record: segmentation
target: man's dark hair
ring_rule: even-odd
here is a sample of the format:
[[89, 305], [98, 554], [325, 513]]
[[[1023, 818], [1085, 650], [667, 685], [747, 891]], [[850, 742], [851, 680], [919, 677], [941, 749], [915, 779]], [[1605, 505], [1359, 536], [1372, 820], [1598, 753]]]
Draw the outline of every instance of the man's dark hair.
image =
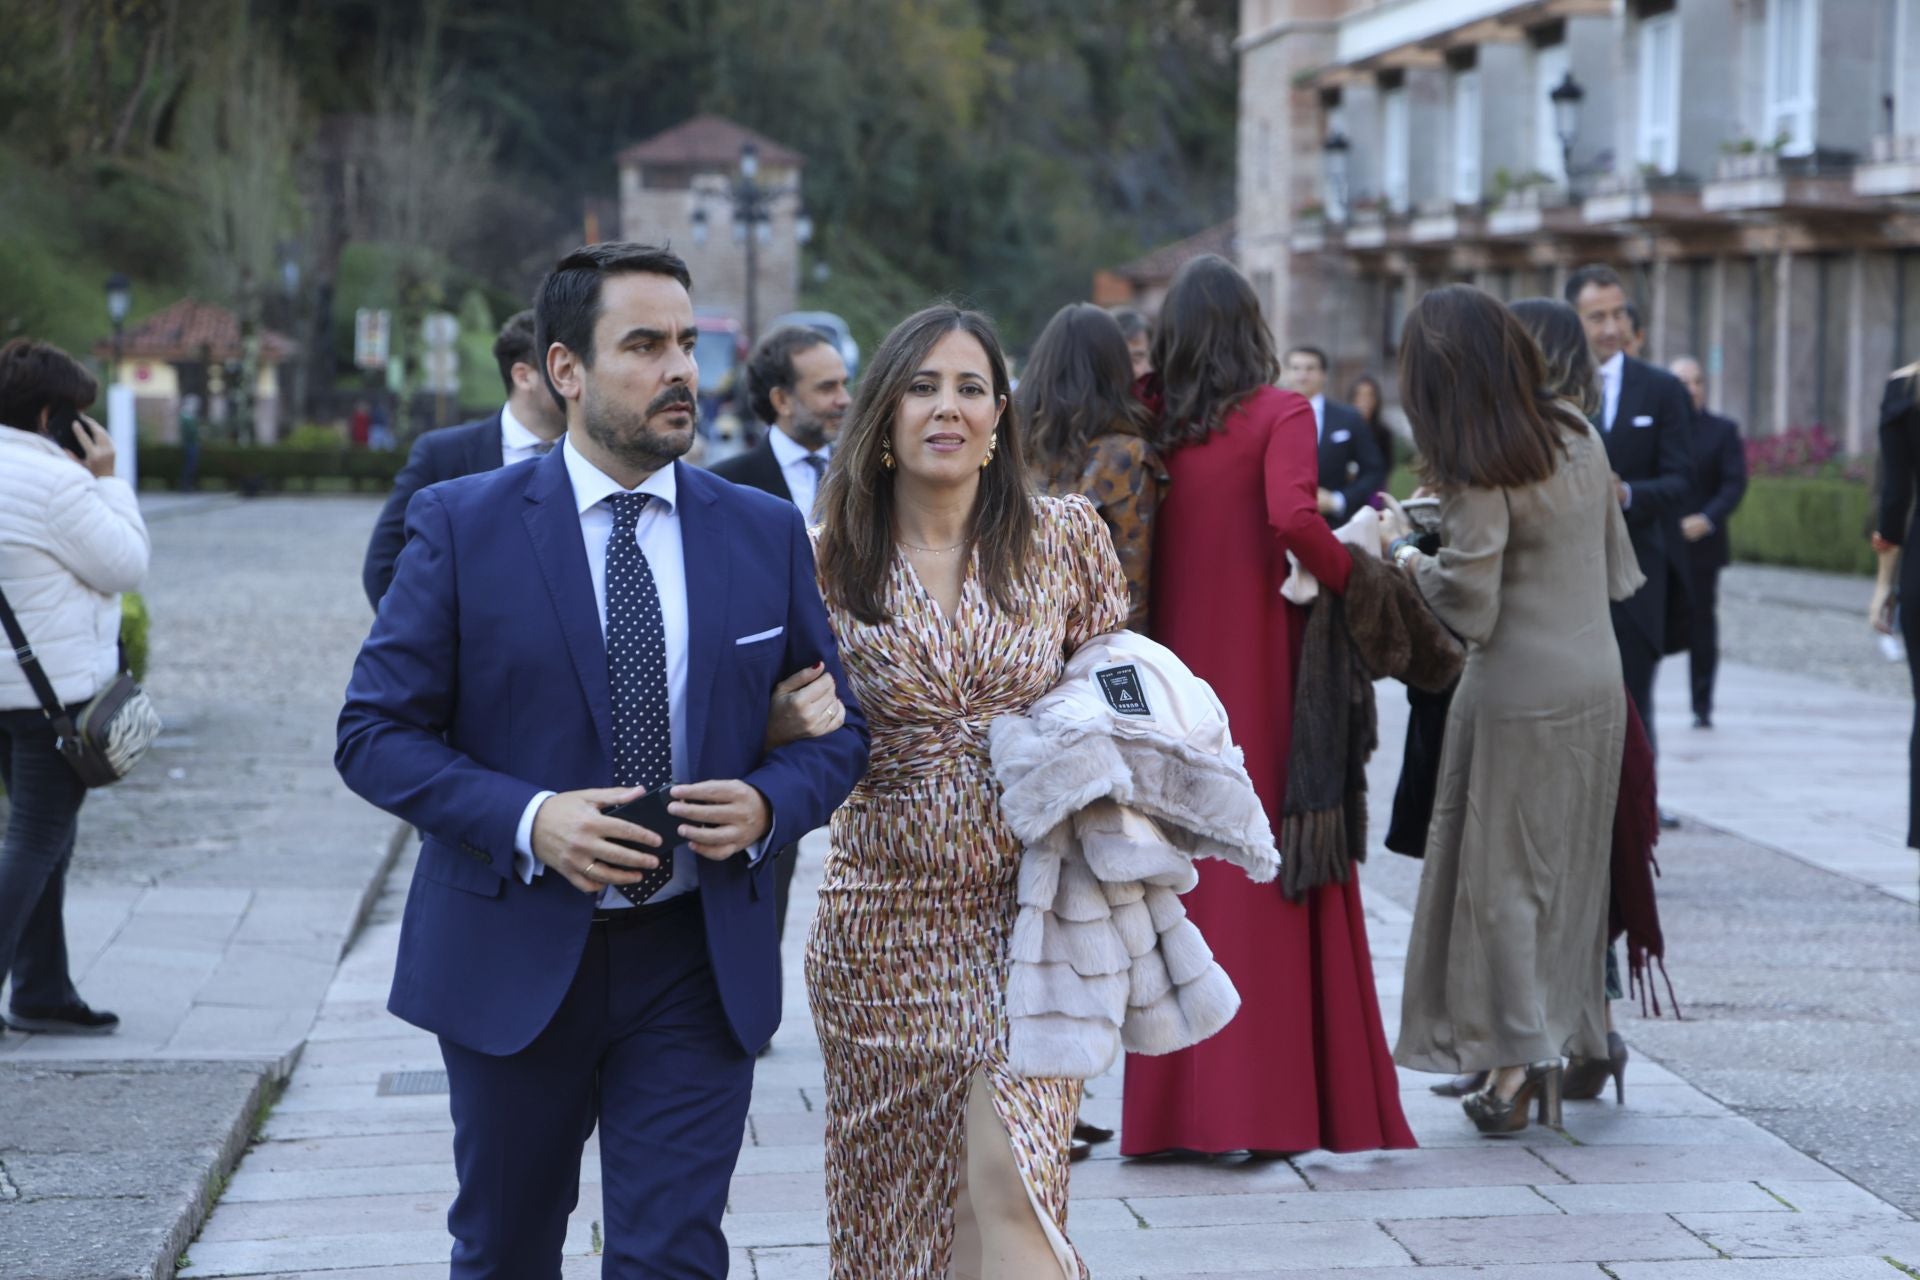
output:
[[750, 405], [756, 417], [767, 425], [775, 424], [777, 413], [771, 399], [771, 393], [776, 387], [792, 392], [797, 376], [792, 359], [799, 353], [829, 342], [828, 338], [817, 330], [797, 325], [785, 325], [774, 330], [761, 339], [752, 352], [746, 370]]
[[51, 344], [18, 337], [0, 347], [0, 424], [31, 432], [39, 432], [42, 411], [51, 407], [78, 413], [92, 404], [98, 393], [98, 382], [77, 360]]
[[510, 395], [514, 389], [512, 371], [514, 364], [526, 364], [537, 370], [544, 366], [536, 339], [535, 312], [528, 308], [510, 317], [499, 331], [492, 349], [506, 392]]
[[1643, 318], [1638, 306], [1633, 303], [1628, 303], [1624, 309], [1633, 334], [1637, 336], [1642, 335], [1645, 330]]
[[1283, 362], [1297, 354], [1309, 356], [1315, 359], [1323, 372], [1327, 372], [1330, 368], [1329, 358], [1325, 351], [1317, 347], [1309, 345], [1297, 345], [1288, 349], [1283, 358]]
[[[562, 258], [541, 284], [535, 306], [538, 364], [545, 375], [545, 354], [555, 342], [565, 346], [590, 368], [594, 358], [593, 332], [601, 309], [601, 289], [606, 276], [641, 272], [668, 276], [690, 290], [692, 278], [684, 261], [669, 249], [632, 242], [616, 241], [581, 246]], [[549, 387], [558, 402], [562, 399], [548, 378]]]
[[1111, 308], [1111, 314], [1119, 326], [1123, 340], [1130, 342], [1137, 336], [1145, 335], [1151, 341], [1152, 333], [1152, 326], [1147, 316], [1139, 309], [1124, 306]]
[[1625, 283], [1614, 269], [1603, 264], [1587, 264], [1578, 268], [1568, 276], [1563, 293], [1564, 299], [1570, 304], [1577, 306], [1580, 293], [1589, 286], [1621, 288], [1625, 293]]

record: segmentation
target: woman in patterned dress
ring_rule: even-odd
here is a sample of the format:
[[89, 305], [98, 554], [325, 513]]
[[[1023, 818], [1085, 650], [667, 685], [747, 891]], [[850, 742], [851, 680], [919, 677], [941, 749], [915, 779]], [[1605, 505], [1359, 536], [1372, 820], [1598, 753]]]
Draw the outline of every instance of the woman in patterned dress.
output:
[[908, 318], [879, 347], [843, 431], [824, 492], [817, 547], [820, 578], [852, 687], [869, 717], [873, 744], [869, 774], [832, 820], [831, 845], [806, 958], [809, 998], [826, 1062], [830, 1271], [835, 1280], [938, 1280], [943, 1277], [1082, 1277], [1086, 1272], [1066, 1236], [1069, 1139], [1080, 1095], [1079, 1081], [1021, 1078], [1008, 1070], [1005, 998], [1021, 844], [1000, 819], [986, 736], [994, 717], [1023, 712], [1059, 681], [1067, 655], [1087, 639], [1125, 626], [1126, 585], [1104, 526], [1086, 500], [1031, 495], [1002, 352], [988, 321], [975, 314], [940, 306]]
[[1127, 582], [1130, 606], [1127, 626], [1144, 633], [1147, 626], [1154, 515], [1164, 491], [1167, 476], [1155, 450], [1144, 437], [1151, 421], [1148, 411], [1132, 394], [1131, 358], [1120, 326], [1111, 313], [1090, 303], [1064, 306], [1047, 325], [1034, 346], [1018, 391], [1018, 417], [1034, 482], [1044, 492], [1059, 496], [1078, 493], [1094, 504], [1111, 535]]

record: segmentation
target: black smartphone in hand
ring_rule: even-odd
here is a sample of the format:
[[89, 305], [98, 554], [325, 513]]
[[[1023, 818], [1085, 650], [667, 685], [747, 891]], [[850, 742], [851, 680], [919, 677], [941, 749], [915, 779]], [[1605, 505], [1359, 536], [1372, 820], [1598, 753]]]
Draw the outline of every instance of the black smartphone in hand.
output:
[[71, 407], [49, 405], [45, 434], [77, 459], [84, 460], [85, 453], [76, 434], [79, 413]]
[[666, 783], [635, 800], [604, 809], [603, 814], [634, 824], [660, 836], [663, 842], [660, 849], [651, 849], [636, 842], [614, 839], [613, 843], [641, 852], [660, 854], [686, 842], [677, 832], [684, 821], [668, 812], [673, 783]]

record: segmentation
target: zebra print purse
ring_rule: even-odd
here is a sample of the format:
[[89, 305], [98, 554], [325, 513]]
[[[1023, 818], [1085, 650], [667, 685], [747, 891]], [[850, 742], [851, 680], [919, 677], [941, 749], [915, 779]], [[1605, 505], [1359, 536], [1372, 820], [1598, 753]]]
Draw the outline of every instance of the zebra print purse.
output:
[[126, 776], [145, 754], [163, 726], [149, 697], [129, 673], [118, 674], [73, 717], [61, 703], [4, 594], [0, 591], [0, 617], [16, 657], [55, 732], [57, 749], [88, 789], [109, 785]]

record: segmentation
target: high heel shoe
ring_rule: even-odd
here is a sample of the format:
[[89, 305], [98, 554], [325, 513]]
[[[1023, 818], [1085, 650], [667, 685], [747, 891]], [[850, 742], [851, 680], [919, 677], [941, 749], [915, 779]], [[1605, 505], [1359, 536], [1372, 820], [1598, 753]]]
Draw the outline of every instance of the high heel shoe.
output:
[[1430, 1090], [1433, 1094], [1444, 1097], [1463, 1097], [1479, 1091], [1485, 1087], [1489, 1076], [1487, 1070], [1453, 1076], [1447, 1080], [1430, 1086]]
[[1488, 1088], [1463, 1099], [1463, 1111], [1482, 1134], [1518, 1133], [1528, 1128], [1528, 1112], [1537, 1099], [1539, 1123], [1551, 1127], [1562, 1128], [1562, 1066], [1558, 1060], [1527, 1065], [1522, 1083], [1511, 1098], [1503, 1099], [1498, 1096], [1491, 1081], [1498, 1077], [1490, 1075]]
[[1573, 1100], [1593, 1100], [1600, 1096], [1609, 1078], [1614, 1082], [1617, 1104], [1624, 1105], [1624, 1072], [1630, 1056], [1622, 1036], [1616, 1031], [1609, 1031], [1608, 1036], [1609, 1053], [1606, 1058], [1569, 1057], [1562, 1089], [1563, 1097]]

